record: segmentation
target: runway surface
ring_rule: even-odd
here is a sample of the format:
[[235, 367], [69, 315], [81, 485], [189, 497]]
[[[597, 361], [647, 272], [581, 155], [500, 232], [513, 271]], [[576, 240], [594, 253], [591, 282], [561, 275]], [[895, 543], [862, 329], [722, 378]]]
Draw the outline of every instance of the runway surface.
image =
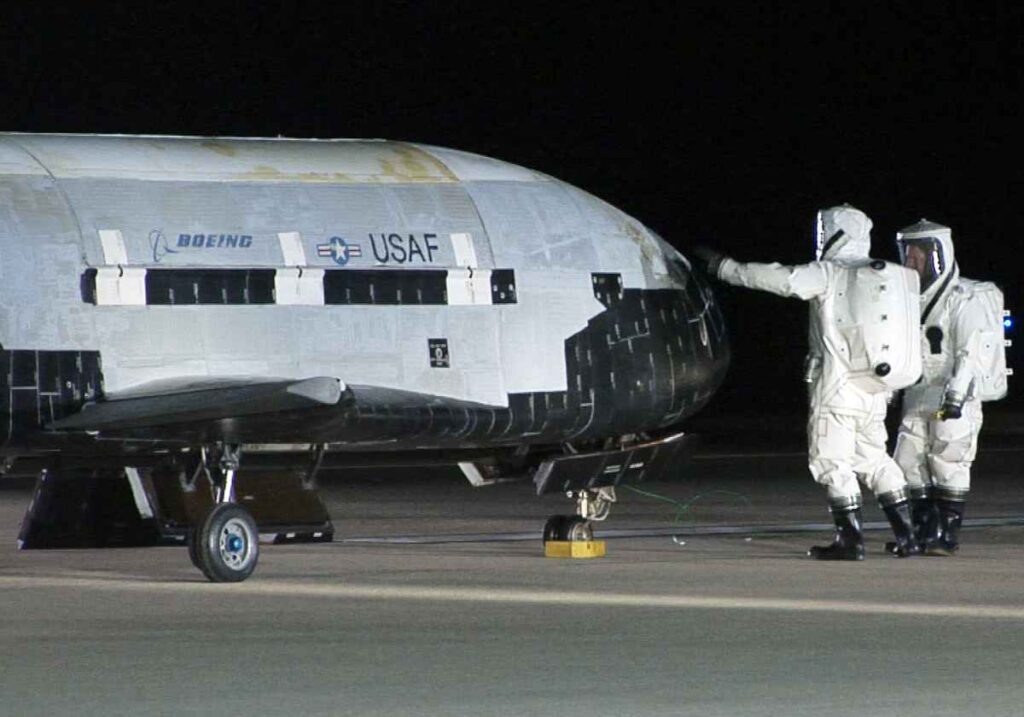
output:
[[[822, 492], [809, 479], [799, 452], [720, 451], [696, 458], [678, 482], [644, 486], [651, 496], [624, 490], [607, 524], [609, 557], [588, 562], [544, 559], [538, 534], [546, 516], [570, 509], [561, 497], [535, 498], [530, 485], [511, 484], [472, 489], [454, 473], [337, 474], [324, 489], [340, 538], [331, 545], [264, 546], [256, 576], [241, 585], [210, 585], [193, 569], [183, 548], [17, 552], [14, 541], [29, 494], [25, 489], [0, 489], [0, 715], [239, 715], [857, 715], [1017, 715], [1024, 700], [1020, 672], [1024, 643], [1024, 527], [968, 527], [958, 557], [896, 560], [881, 553], [886, 531], [870, 531], [868, 560], [855, 564], [822, 564], [803, 556], [808, 545], [827, 540], [828, 531], [760, 534], [755, 526], [827, 522]], [[1024, 516], [1024, 489], [1018, 472], [1024, 453], [983, 435], [969, 517]], [[725, 525], [753, 526], [724, 534], [699, 534]], [[881, 513], [869, 506], [864, 518], [880, 522]]]

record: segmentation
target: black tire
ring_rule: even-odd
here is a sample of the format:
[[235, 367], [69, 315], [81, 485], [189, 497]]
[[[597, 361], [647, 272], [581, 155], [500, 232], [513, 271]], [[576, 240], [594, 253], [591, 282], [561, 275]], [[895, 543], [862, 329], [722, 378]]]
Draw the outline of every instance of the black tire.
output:
[[197, 551], [198, 539], [198, 527], [192, 527], [188, 529], [187, 540], [187, 548], [190, 561], [198, 569], [202, 570], [198, 557]]
[[249, 577], [256, 568], [259, 552], [258, 532], [254, 520], [245, 508], [235, 503], [214, 504], [196, 530], [195, 553], [199, 569], [212, 582], [240, 582]]
[[563, 540], [583, 542], [588, 542], [593, 540], [593, 529], [590, 521], [580, 516], [570, 516], [565, 522], [563, 526]]
[[543, 542], [565, 540], [565, 536], [564, 525], [570, 516], [556, 515], [549, 518], [544, 526], [543, 537]]

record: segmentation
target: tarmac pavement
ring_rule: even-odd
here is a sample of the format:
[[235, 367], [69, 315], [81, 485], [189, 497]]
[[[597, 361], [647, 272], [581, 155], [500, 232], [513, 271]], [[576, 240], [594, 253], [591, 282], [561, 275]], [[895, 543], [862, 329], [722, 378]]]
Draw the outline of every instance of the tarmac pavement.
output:
[[[14, 539], [30, 494], [24, 488], [0, 490], [0, 715], [177, 715], [730, 715], [1019, 715], [1024, 699], [1020, 671], [1024, 650], [1024, 527], [967, 527], [958, 557], [897, 560], [881, 553], [887, 531], [869, 532], [869, 558], [862, 563], [820, 564], [804, 557], [807, 546], [828, 540], [828, 531], [759, 534], [756, 525], [827, 522], [822, 491], [810, 481], [799, 450], [729, 451], [717, 447], [694, 459], [677, 482], [642, 486], [646, 494], [623, 490], [608, 522], [608, 557], [583, 561], [545, 559], [538, 536], [545, 517], [571, 507], [561, 496], [537, 499], [528, 483], [471, 488], [455, 474], [441, 471], [335, 474], [323, 488], [339, 534], [331, 545], [264, 546], [256, 574], [242, 585], [206, 584], [180, 548], [17, 552]], [[1024, 516], [1024, 495], [1017, 471], [1024, 454], [1011, 443], [984, 439], [967, 517]], [[723, 525], [750, 526], [730, 535], [671, 535]], [[882, 514], [869, 505], [864, 519], [879, 522]]]

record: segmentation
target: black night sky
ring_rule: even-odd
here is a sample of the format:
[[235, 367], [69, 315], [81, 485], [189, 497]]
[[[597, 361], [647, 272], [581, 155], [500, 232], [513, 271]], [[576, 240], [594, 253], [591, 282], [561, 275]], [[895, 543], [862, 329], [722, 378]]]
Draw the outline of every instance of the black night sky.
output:
[[[923, 216], [952, 226], [963, 276], [1000, 283], [1009, 307], [1024, 311], [1019, 285], [1024, 174], [1017, 136], [1024, 130], [1024, 11], [1012, 4], [931, 3], [916, 9], [865, 10], [875, 3], [485, 3], [294, 3], [281, 10], [276, 3], [239, 3], [196, 8], [180, 3], [82, 4], [37, 3], [25, 9], [5, 5], [0, 31], [4, 60], [0, 77], [0, 130], [315, 137], [379, 137], [443, 145], [490, 155], [552, 174], [602, 197], [654, 228], [683, 250], [695, 241], [716, 245], [741, 260], [800, 262], [811, 259], [810, 234], [814, 210], [848, 200], [874, 218], [875, 255], [894, 260], [893, 232]], [[734, 366], [710, 413], [798, 413], [805, 403], [800, 364], [806, 344], [806, 308], [801, 302], [719, 286], [734, 340]], [[1011, 396], [1000, 408], [1022, 403], [1011, 384]]]

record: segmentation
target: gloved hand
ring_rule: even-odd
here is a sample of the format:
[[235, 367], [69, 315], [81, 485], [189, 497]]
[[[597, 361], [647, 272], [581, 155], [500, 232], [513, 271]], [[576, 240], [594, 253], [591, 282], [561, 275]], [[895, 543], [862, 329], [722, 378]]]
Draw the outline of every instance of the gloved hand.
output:
[[947, 393], [944, 398], [942, 405], [936, 414], [936, 418], [942, 421], [958, 419], [962, 417], [962, 411], [963, 401], [960, 397], [953, 393]]
[[706, 245], [696, 245], [691, 252], [695, 260], [694, 263], [702, 268], [710, 276], [717, 277], [719, 267], [726, 256], [720, 252]]

